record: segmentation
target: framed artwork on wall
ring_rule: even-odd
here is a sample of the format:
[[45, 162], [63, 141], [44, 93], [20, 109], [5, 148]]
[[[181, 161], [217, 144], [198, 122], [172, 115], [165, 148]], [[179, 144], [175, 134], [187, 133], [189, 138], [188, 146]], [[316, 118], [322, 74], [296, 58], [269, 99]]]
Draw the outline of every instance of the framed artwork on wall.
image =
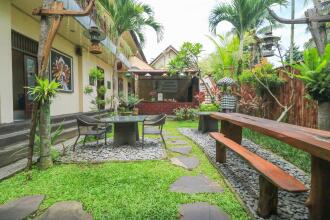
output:
[[74, 91], [73, 76], [73, 62], [72, 57], [68, 55], [54, 49], [52, 49], [50, 57], [50, 80], [53, 80], [59, 83], [60, 83], [60, 87], [59, 91], [72, 93]]

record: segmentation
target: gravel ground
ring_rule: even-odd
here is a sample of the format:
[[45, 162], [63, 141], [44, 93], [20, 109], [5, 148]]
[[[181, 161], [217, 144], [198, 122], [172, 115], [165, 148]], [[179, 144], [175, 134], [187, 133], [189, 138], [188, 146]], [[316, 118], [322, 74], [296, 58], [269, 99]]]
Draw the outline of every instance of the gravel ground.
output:
[[145, 138], [145, 144], [143, 148], [141, 142], [137, 142], [136, 147], [129, 146], [125, 146], [113, 147], [113, 143], [110, 139], [107, 146], [102, 143], [98, 146], [96, 146], [96, 142], [86, 143], [86, 146], [77, 145], [76, 151], [68, 150], [66, 154], [60, 158], [60, 162], [94, 162], [117, 161], [124, 161], [147, 160], [155, 160], [162, 159], [166, 157], [166, 153], [160, 141], [156, 139]]
[[[258, 181], [260, 175], [236, 154], [229, 150], [227, 152], [227, 162], [224, 164], [216, 163], [217, 167], [221, 172], [225, 176], [256, 219], [263, 219], [256, 214], [259, 191], [259, 186]], [[308, 219], [308, 210], [304, 204], [308, 197], [308, 193], [290, 193], [279, 189], [279, 193], [278, 214], [270, 217], [270, 219], [286, 219], [295, 220]], [[243, 139], [242, 145], [251, 151], [257, 154], [283, 169], [284, 170], [294, 176], [302, 182], [308, 187], [310, 187], [310, 176], [298, 168], [282, 158], [271, 152], [260, 147], [248, 139]], [[211, 159], [215, 162], [215, 141], [206, 134], [201, 134], [196, 129], [182, 128], [177, 129], [184, 135], [190, 138], [198, 144]]]

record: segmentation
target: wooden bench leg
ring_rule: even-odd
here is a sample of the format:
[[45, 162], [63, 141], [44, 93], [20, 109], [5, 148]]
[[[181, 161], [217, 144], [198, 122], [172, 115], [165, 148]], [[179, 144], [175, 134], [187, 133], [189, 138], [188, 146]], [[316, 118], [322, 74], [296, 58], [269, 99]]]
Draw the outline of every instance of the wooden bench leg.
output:
[[238, 126], [227, 121], [222, 120], [221, 123], [221, 133], [225, 135], [224, 136], [234, 141], [239, 144], [241, 144], [242, 140], [242, 127]]
[[227, 162], [226, 161], [226, 147], [222, 144], [218, 142], [216, 142], [216, 162], [223, 163]]
[[277, 214], [278, 196], [278, 188], [261, 175], [260, 174], [259, 179], [260, 194], [259, 197], [258, 208], [257, 212], [261, 217], [266, 218], [270, 217], [273, 214]]
[[324, 160], [313, 156], [311, 158], [312, 163], [311, 176], [311, 191], [308, 200], [306, 204], [309, 209], [309, 219], [317, 220], [330, 219], [330, 180], [330, 162]]

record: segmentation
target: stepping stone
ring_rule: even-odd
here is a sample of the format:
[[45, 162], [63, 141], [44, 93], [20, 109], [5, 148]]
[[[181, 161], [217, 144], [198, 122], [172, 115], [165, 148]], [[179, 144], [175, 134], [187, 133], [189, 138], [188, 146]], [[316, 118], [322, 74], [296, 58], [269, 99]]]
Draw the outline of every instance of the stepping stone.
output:
[[165, 139], [175, 139], [182, 138], [180, 136], [165, 136]]
[[184, 145], [189, 144], [184, 140], [170, 140], [168, 141], [172, 144], [180, 145]]
[[35, 220], [87, 220], [93, 220], [92, 216], [83, 210], [82, 204], [80, 202], [74, 201], [64, 201], [62, 202], [58, 202], [53, 205], [46, 210], [46, 212], [39, 216], [34, 219]]
[[15, 200], [9, 202], [5, 204], [0, 206], [0, 219], [7, 220], [18, 220], [25, 219], [29, 216], [37, 211], [44, 198], [44, 195], [34, 195], [32, 196], [28, 196]]
[[178, 156], [180, 157], [171, 158], [171, 163], [175, 165], [180, 166], [186, 169], [191, 170], [192, 170], [198, 166], [200, 162], [199, 161], [196, 157], [192, 157]]
[[219, 209], [219, 207], [211, 205], [205, 202], [201, 202], [197, 203], [193, 203], [181, 205], [180, 208], [179, 212], [180, 216], [180, 220], [199, 220], [203, 219], [212, 220], [228, 220], [230, 219], [228, 215], [226, 213]]
[[192, 148], [191, 146], [186, 146], [182, 147], [174, 147], [169, 149], [173, 152], [184, 154], [187, 155], [191, 152]]
[[216, 182], [212, 181], [207, 177], [203, 175], [198, 175], [200, 176], [184, 176], [179, 179], [170, 186], [170, 191], [173, 192], [178, 192], [191, 194], [198, 193], [219, 193], [223, 192], [223, 188], [219, 186]]

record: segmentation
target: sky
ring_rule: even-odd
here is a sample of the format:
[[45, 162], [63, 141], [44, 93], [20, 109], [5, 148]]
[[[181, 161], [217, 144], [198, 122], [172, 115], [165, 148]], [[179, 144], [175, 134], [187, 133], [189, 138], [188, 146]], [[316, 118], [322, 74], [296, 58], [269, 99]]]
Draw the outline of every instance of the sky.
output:
[[[231, 1], [229, 0], [140, 0], [143, 2], [150, 5], [154, 10], [156, 19], [164, 26], [164, 38], [161, 42], [157, 42], [156, 33], [151, 29], [145, 29], [146, 41], [144, 47], [144, 52], [149, 62], [159, 55], [167, 46], [172, 45], [178, 50], [183, 43], [183, 42], [188, 41], [195, 43], [200, 42], [204, 48], [203, 57], [213, 52], [215, 48], [212, 42], [208, 39], [207, 35], [213, 35], [209, 32], [208, 19], [211, 9], [218, 3]], [[273, 34], [281, 37], [280, 43], [285, 50], [289, 47], [290, 31], [290, 25], [284, 25], [284, 27], [273, 31]], [[306, 25], [297, 25], [295, 29], [296, 38], [295, 39], [296, 44], [302, 49], [305, 42], [310, 38], [310, 34], [306, 33]], [[274, 11], [282, 17], [290, 18], [290, 4], [286, 8], [282, 7], [273, 7]], [[296, 0], [296, 17], [303, 17], [305, 9], [312, 6], [301, 4], [301, 0]], [[223, 22], [218, 25], [217, 30], [218, 33], [223, 34], [230, 31], [232, 28], [231, 24], [227, 22]], [[274, 65], [277, 61], [276, 58], [272, 58]]]

